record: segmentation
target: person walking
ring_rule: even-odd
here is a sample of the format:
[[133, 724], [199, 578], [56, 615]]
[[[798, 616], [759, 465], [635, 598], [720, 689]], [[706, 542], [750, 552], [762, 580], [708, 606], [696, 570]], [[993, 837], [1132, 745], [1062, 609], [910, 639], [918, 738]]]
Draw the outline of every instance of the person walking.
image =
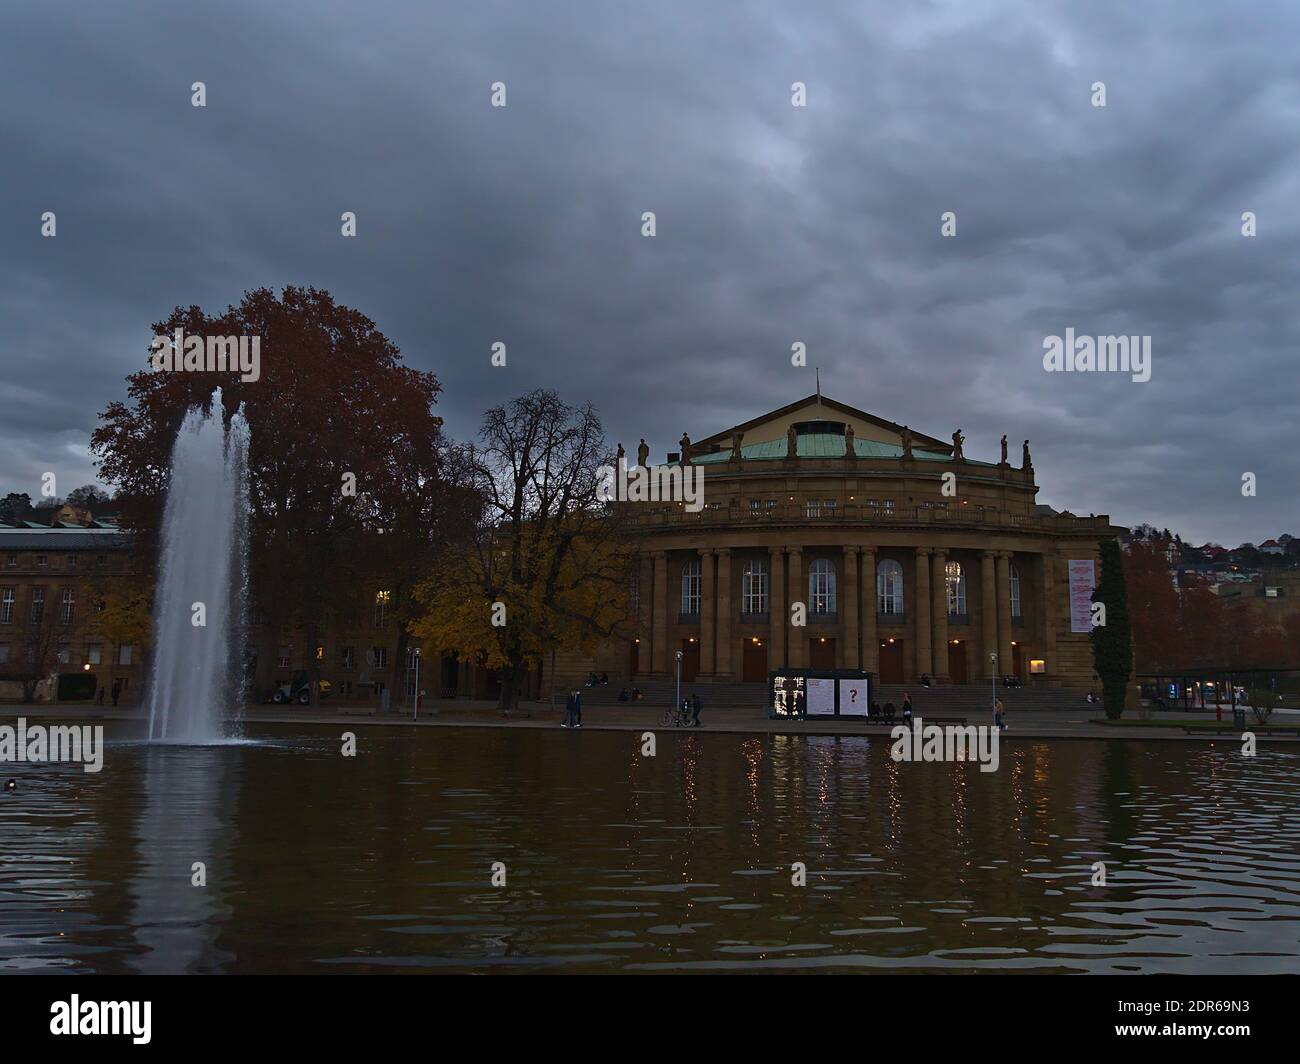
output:
[[702, 701], [697, 691], [690, 699], [690, 703], [692, 714], [691, 726], [700, 727], [700, 715], [702, 707]]
[[574, 727], [578, 728], [582, 728], [582, 694], [580, 690], [575, 690], [574, 694], [575, 706], [575, 722]]
[[111, 695], [112, 706], [117, 708], [121, 691], [121, 680], [115, 680], [112, 686]]
[[1004, 714], [1005, 710], [1004, 703], [1000, 698], [995, 701], [994, 714], [994, 726], [1000, 730], [1005, 730]]
[[910, 697], [910, 693], [905, 693], [901, 710], [903, 722], [910, 724], [913, 716], [913, 705]]
[[576, 707], [577, 691], [570, 691], [566, 699], [565, 710], [565, 715], [561, 726], [565, 728], [571, 728], [576, 717]]

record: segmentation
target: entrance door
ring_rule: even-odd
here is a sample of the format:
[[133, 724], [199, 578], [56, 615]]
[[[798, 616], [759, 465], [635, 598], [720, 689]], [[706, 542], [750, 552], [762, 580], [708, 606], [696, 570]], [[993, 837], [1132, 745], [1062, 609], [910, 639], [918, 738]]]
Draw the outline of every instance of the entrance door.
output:
[[629, 676], [634, 677], [639, 674], [639, 643], [634, 640], [630, 646], [629, 657]]
[[900, 684], [904, 682], [904, 645], [901, 639], [883, 641], [879, 649], [880, 667], [880, 682], [888, 684]]
[[742, 678], [744, 682], [766, 682], [768, 670], [767, 640], [750, 638], [743, 641], [742, 666]]
[[683, 683], [694, 682], [698, 677], [700, 662], [700, 642], [687, 639], [681, 641], [681, 651], [683, 655], [681, 663], [681, 679]]
[[834, 637], [812, 637], [809, 642], [809, 659], [810, 667], [814, 669], [835, 669], [836, 643]]
[[949, 642], [948, 663], [948, 671], [951, 682], [955, 684], [963, 684], [968, 683], [967, 658], [967, 645], [965, 641], [959, 640]]

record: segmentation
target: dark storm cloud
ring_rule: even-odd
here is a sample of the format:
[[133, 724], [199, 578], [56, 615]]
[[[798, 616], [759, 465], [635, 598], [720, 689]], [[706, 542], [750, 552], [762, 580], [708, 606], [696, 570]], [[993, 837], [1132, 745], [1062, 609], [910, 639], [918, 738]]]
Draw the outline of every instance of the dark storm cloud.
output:
[[[484, 408], [538, 384], [598, 405], [612, 437], [631, 447], [644, 434], [661, 457], [685, 428], [695, 439], [811, 392], [816, 364], [826, 393], [942, 438], [961, 425], [973, 457], [995, 457], [998, 436], [1031, 437], [1045, 502], [1237, 544], [1294, 528], [1297, 286], [1300, 91], [1292, 58], [1300, 12], [1284, 2], [1238, 11], [1217, 3], [963, 3], [918, 4], [228, 4], [201, 12], [163, 3], [116, 8], [47, 2], [9, 11], [0, 49], [0, 130], [6, 158], [0, 252], [0, 369], [6, 388], [0, 427], [0, 490], [37, 490], [41, 471], [56, 470], [64, 492], [93, 476], [84, 446], [97, 415], [143, 362], [151, 324], [179, 303], [217, 310], [257, 285], [316, 284], [371, 316], [415, 365], [436, 371], [445, 387], [441, 411], [454, 435], [471, 435]], [[1042, 338], [1065, 331], [1151, 334], [1156, 355], [1151, 380], [1043, 373]], [[1239, 236], [1243, 210], [1259, 213], [1260, 237]], [[38, 236], [43, 210], [58, 212], [58, 238]], [[790, 367], [790, 344], [807, 343], [810, 369]], [[510, 106], [489, 108], [489, 85], [506, 82]], [[1241, 472], [1259, 475], [1259, 498], [1240, 497]], [[508, 344], [508, 369], [488, 365], [494, 340]], [[358, 213], [358, 238], [338, 235], [344, 210]], [[808, 108], [790, 106], [790, 83], [808, 84]], [[940, 214], [957, 212], [958, 237], [940, 237]], [[207, 109], [189, 106], [194, 80], [207, 83]], [[1108, 107], [1089, 106], [1092, 82], [1106, 82]], [[657, 212], [658, 236], [638, 235], [645, 210]]]

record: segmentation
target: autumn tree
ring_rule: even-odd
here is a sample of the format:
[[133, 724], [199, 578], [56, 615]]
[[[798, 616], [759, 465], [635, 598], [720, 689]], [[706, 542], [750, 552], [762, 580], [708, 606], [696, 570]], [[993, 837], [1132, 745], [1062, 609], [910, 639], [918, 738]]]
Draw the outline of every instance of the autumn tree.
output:
[[[434, 548], [439, 507], [441, 419], [432, 412], [440, 387], [435, 375], [403, 366], [399, 349], [363, 314], [336, 302], [327, 291], [287, 286], [279, 296], [265, 288], [247, 292], [239, 304], [210, 316], [197, 307], [179, 308], [152, 328], [155, 335], [238, 336], [260, 337], [259, 379], [243, 381], [237, 368], [219, 372], [140, 371], [128, 378], [128, 401], [109, 404], [91, 440], [101, 479], [116, 486], [122, 521], [148, 557], [155, 555], [173, 440], [189, 407], [209, 408], [218, 387], [226, 421], [241, 406], [250, 428], [249, 483], [252, 596], [271, 626], [295, 624], [306, 628], [309, 647], [315, 647], [326, 620], [356, 607], [356, 588], [376, 578], [374, 540], [383, 535], [386, 557], [407, 550], [422, 558]], [[320, 665], [308, 654], [317, 679]]]
[[602, 498], [601, 467], [612, 465], [601, 423], [592, 406], [570, 407], [553, 391], [538, 389], [487, 412], [477, 442], [461, 452], [467, 478], [482, 506], [466, 537], [442, 553], [419, 594], [425, 610], [412, 629], [426, 648], [478, 661], [501, 672], [500, 710], [507, 715], [517, 708], [528, 672], [555, 649], [590, 649], [599, 638], [613, 634], [626, 620], [630, 549], [616, 513]]
[[1100, 543], [1100, 578], [1092, 596], [1093, 602], [1105, 605], [1104, 622], [1093, 627], [1091, 634], [1095, 671], [1101, 681], [1104, 708], [1107, 718], [1116, 719], [1122, 716], [1133, 659], [1132, 640], [1121, 550], [1117, 540], [1105, 540]]

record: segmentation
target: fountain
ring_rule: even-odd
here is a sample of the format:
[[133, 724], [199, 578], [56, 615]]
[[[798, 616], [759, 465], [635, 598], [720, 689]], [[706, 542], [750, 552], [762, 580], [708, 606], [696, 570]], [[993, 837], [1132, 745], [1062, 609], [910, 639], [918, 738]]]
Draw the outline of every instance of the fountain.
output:
[[248, 427], [240, 409], [223, 432], [221, 390], [215, 390], [206, 413], [199, 406], [188, 410], [174, 444], [164, 516], [155, 611], [155, 651], [149, 691], [149, 739], [158, 743], [213, 744], [230, 739], [222, 718], [240, 702], [242, 660], [234, 651], [242, 646], [247, 565], [247, 467]]

